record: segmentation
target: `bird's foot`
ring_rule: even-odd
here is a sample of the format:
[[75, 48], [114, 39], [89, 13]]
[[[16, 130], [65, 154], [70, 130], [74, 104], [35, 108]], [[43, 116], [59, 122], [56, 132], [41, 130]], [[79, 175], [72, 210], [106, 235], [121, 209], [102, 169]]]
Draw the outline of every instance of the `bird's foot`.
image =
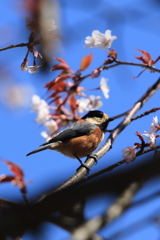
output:
[[76, 172], [77, 171], [82, 167], [86, 168], [87, 172], [87, 175], [89, 173], [90, 169], [90, 167], [86, 164], [81, 161], [78, 161], [82, 164], [77, 168]]
[[86, 160], [90, 158], [93, 158], [95, 162], [96, 165], [98, 162], [98, 156], [95, 154], [91, 154], [89, 155], [88, 155]]

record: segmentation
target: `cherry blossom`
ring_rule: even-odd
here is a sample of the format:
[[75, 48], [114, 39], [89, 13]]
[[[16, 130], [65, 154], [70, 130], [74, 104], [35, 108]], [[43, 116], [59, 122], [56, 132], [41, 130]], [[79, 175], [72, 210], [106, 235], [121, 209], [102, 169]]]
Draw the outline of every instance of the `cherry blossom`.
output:
[[146, 134], [142, 134], [146, 136], [148, 141], [152, 142], [154, 145], [156, 141], [156, 138], [154, 134], [149, 132], [144, 131], [145, 133]]
[[136, 157], [136, 155], [135, 148], [133, 147], [128, 146], [128, 147], [122, 150], [123, 154], [124, 155], [122, 155], [125, 160], [125, 161], [127, 164], [134, 161]]
[[105, 34], [104, 34], [97, 30], [95, 30], [92, 32], [92, 36], [87, 36], [85, 40], [86, 46], [85, 44], [84, 48], [92, 48], [96, 47], [100, 49], [103, 49], [110, 48], [112, 43], [116, 38], [117, 40], [117, 37], [116, 36], [112, 36], [111, 34], [111, 30], [107, 30], [106, 29]]
[[42, 107], [42, 105], [39, 109], [39, 111], [37, 113], [36, 122], [39, 124], [44, 124], [48, 119], [49, 113], [49, 109], [46, 107]]
[[37, 65], [39, 66], [35, 65], [33, 66], [28, 66], [27, 69], [30, 74], [35, 74], [33, 73], [39, 72], [38, 69], [39, 68], [43, 65]]
[[24, 61], [21, 65], [20, 70], [23, 71], [27, 71], [31, 74], [33, 74], [40, 71], [37, 69], [39, 68], [43, 65], [40, 65], [36, 66], [38, 65], [30, 66], [26, 66], [28, 65], [28, 61], [27, 60], [25, 64]]
[[41, 106], [45, 107], [49, 106], [48, 105], [45, 100], [41, 99], [38, 95], [33, 95], [32, 98], [32, 102], [31, 106], [32, 112], [34, 112], [39, 111], [39, 110]]
[[110, 90], [109, 89], [109, 88], [107, 84], [108, 79], [103, 77], [102, 77], [100, 81], [100, 89], [101, 89], [103, 93], [105, 98], [108, 99], [109, 98], [109, 94], [108, 94]]
[[57, 123], [52, 119], [44, 123], [45, 126], [47, 131], [53, 134], [53, 133], [57, 131], [58, 129]]
[[96, 42], [96, 38], [97, 34], [99, 31], [98, 30], [94, 30], [92, 33], [92, 38], [91, 36], [87, 36], [85, 40], [86, 45], [83, 47], [87, 49], [89, 48], [93, 48], [97, 46], [95, 44]]
[[31, 106], [32, 112], [37, 112], [36, 122], [39, 124], [43, 124], [48, 120], [49, 116], [49, 110], [48, 105], [45, 100], [41, 99], [39, 96], [35, 95], [34, 94], [32, 98], [32, 102]]
[[155, 118], [154, 116], [150, 127], [150, 133], [155, 133], [159, 130], [157, 129], [160, 128], [160, 125], [158, 121], [158, 117], [156, 116]]
[[154, 144], [155, 144], [156, 140], [156, 136], [154, 134], [160, 129], [160, 125], [158, 121], [158, 117], [156, 116], [157, 117], [153, 117], [153, 118], [150, 128], [149, 132], [145, 131], [143, 132], [146, 132], [142, 135], [145, 135], [147, 138], [147, 140]]
[[88, 97], [90, 98], [81, 98], [77, 100], [78, 112], [83, 113], [85, 113], [87, 111], [94, 110], [100, 108], [102, 105], [102, 101], [100, 100], [101, 98], [100, 96], [96, 96], [92, 95], [90, 96]]

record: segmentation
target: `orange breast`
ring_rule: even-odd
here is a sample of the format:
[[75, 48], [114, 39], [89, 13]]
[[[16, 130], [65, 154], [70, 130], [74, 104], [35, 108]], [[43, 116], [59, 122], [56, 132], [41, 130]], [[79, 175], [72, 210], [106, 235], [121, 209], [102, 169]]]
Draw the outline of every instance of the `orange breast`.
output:
[[96, 129], [92, 131], [89, 135], [82, 136], [68, 140], [60, 144], [59, 145], [57, 149], [54, 149], [69, 157], [74, 158], [75, 158], [74, 154], [75, 154], [80, 158], [81, 158], [85, 157], [93, 152], [98, 146], [103, 138], [103, 134], [99, 127], [96, 128]]

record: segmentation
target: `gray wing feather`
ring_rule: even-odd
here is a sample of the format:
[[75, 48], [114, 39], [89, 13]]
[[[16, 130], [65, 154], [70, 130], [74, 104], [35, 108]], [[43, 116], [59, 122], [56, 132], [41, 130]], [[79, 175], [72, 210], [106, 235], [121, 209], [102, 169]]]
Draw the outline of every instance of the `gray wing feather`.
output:
[[62, 131], [56, 135], [46, 143], [45, 143], [40, 146], [44, 146], [49, 144], [52, 143], [59, 141], [64, 142], [62, 141], [70, 140], [68, 139], [78, 137], [80, 136], [87, 135], [91, 132], [90, 131], [94, 130], [97, 126], [91, 123], [87, 122], [77, 122], [75, 123], [66, 129]]

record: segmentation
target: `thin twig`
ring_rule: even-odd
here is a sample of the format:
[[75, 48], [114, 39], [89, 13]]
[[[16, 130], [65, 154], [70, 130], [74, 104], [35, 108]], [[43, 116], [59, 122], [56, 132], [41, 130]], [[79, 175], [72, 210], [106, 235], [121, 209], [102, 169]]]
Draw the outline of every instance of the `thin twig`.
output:
[[41, 43], [41, 39], [37, 40], [31, 43], [30, 42], [26, 43], [22, 43], [14, 45], [11, 45], [7, 47], [3, 48], [0, 49], [0, 51], [2, 51], [14, 48], [20, 47], [24, 47], [28, 46], [26, 47], [30, 46], [37, 45]]
[[141, 118], [149, 114], [157, 111], [160, 110], [160, 108], [154, 108], [152, 109], [147, 111], [142, 114], [137, 116], [137, 117], [131, 119], [131, 121], [133, 121], [137, 119]]
[[143, 63], [137, 63], [129, 62], [121, 61], [117, 59], [116, 59], [113, 61], [117, 63], [109, 66], [105, 66], [102, 68], [108, 70], [109, 68], [114, 67], [121, 65], [124, 65], [137, 66], [148, 69], [152, 70], [154, 72], [159, 72], [160, 74], [160, 69], [155, 68], [154, 66], [150, 66]]
[[[125, 162], [124, 158], [123, 160], [119, 161], [118, 162], [107, 167], [95, 173], [84, 178], [80, 181], [79, 180], [78, 184], [81, 184], [85, 182], [93, 179], [94, 178], [99, 176], [112, 170], [115, 168], [120, 166], [125, 163]], [[159, 149], [160, 147], [160, 145], [156, 145], [154, 149], [152, 148], [147, 149], [140, 153], [141, 152], [137, 152], [136, 157], [138, 157], [144, 154], [151, 152], [151, 151], [155, 151], [155, 149]]]
[[[131, 121], [133, 121], [140, 118], [145, 116], [149, 114], [157, 111], [160, 110], [160, 108], [153, 108], [149, 110], [140, 115], [137, 116], [131, 119]], [[110, 117], [115, 120], [116, 119], [126, 115], [128, 112], [129, 111], [127, 111], [123, 113], [115, 116], [114, 117]], [[111, 132], [110, 130], [109, 132]]]

